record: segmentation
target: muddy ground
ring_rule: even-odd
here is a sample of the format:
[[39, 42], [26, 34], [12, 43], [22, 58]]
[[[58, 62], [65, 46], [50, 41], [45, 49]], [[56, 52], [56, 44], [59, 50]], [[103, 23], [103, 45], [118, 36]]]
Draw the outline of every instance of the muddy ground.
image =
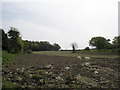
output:
[[53, 56], [37, 54], [25, 54], [27, 55], [17, 56], [14, 60], [14, 61], [11, 65], [4, 67], [3, 68], [3, 83], [7, 81], [9, 81], [15, 84], [17, 86], [15, 87], [30, 88], [116, 88], [120, 87], [118, 78], [119, 76], [118, 72], [120, 71], [119, 69], [119, 65], [118, 60], [117, 58], [112, 59], [108, 58], [97, 58], [83, 59], [85, 58], [79, 59], [75, 57], [71, 57]]

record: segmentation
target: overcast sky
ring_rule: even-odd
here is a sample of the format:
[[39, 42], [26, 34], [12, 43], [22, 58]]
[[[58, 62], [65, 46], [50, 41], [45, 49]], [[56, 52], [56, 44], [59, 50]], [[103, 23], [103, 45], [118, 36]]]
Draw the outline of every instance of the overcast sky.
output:
[[[21, 33], [24, 40], [44, 41], [48, 41], [52, 44], [54, 43], [58, 43], [62, 48], [67, 49], [71, 47], [70, 45], [73, 41], [77, 43], [79, 48], [84, 48], [88, 46], [89, 46], [89, 41], [92, 37], [101, 36], [102, 36], [108, 39], [108, 38], [112, 40], [114, 37], [118, 35], [118, 1], [120, 0], [38, 0], [40, 1], [34, 0], [30, 0], [25, 2], [21, 0], [21, 2], [14, 2], [16, 0], [3, 0], [2, 5], [2, 11], [1, 8], [2, 14], [2, 23], [0, 27], [1, 27], [7, 31], [9, 30], [9, 27], [14, 27], [18, 28]], [[12, 1], [12, 2], [8, 2], [8, 1]]]

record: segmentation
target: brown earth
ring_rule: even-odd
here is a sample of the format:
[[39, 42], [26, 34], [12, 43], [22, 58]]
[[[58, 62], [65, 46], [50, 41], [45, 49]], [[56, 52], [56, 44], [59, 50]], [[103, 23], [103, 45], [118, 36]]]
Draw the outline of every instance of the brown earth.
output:
[[[45, 88], [49, 87], [54, 88], [54, 87], [63, 88], [118, 88], [119, 86], [119, 79], [118, 81], [119, 73], [118, 75], [119, 69], [119, 63], [117, 57], [116, 59], [108, 58], [92, 58], [87, 60], [83, 58], [84, 59], [79, 59], [74, 57], [70, 57], [54, 56], [45, 55], [37, 54], [25, 54], [27, 55], [18, 56], [14, 59], [14, 63], [6, 67], [3, 67], [3, 77], [5, 77], [5, 80], [13, 82], [18, 84], [19, 87], [28, 88], [38, 88], [45, 87]], [[21, 79], [19, 81], [19, 78], [23, 78]], [[9, 80], [7, 79], [10, 78]]]

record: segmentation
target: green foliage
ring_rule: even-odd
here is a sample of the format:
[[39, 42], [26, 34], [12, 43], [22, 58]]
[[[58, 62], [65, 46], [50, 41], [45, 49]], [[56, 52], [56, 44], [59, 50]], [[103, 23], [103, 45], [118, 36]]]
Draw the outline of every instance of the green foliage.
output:
[[8, 37], [9, 35], [10, 39], [14, 39], [13, 40], [18, 38], [20, 35], [19, 31], [15, 28], [13, 27], [11, 27], [8, 33]]
[[42, 42], [37, 41], [32, 41], [24, 40], [26, 41], [22, 40], [22, 38], [19, 31], [15, 28], [13, 27], [11, 27], [8, 33], [5, 33], [3, 29], [0, 29], [2, 32], [2, 38], [3, 36], [2, 41], [2, 48], [4, 51], [8, 51], [10, 53], [14, 53], [12, 54], [18, 53], [22, 53], [24, 51], [26, 53], [32, 53], [32, 51], [59, 51], [59, 50], [61, 47], [57, 44], [56, 43], [52, 45], [47, 41], [43, 41], [45, 42], [41, 41]]
[[61, 47], [57, 44], [56, 43], [52, 45], [48, 42], [46, 41], [43, 42], [42, 40], [41, 42], [35, 41], [37, 42], [33, 41], [29, 41], [27, 40], [22, 42], [24, 42], [24, 50], [25, 52], [28, 48], [29, 49], [33, 51], [58, 51], [60, 48]]
[[44, 76], [42, 75], [38, 75], [37, 74], [33, 75], [33, 77], [34, 79], [39, 81], [39, 80], [44, 78]]
[[86, 57], [90, 57], [103, 58], [114, 58], [118, 57], [118, 54], [115, 54], [111, 51], [113, 50], [84, 50], [80, 51], [75, 51], [77, 52], [73, 54], [71, 51], [36, 51], [32, 53], [42, 54], [55, 56], [59, 56], [70, 57], [75, 57], [76, 59], [76, 56]]
[[10, 46], [10, 53], [19, 53], [23, 51], [23, 44], [22, 40], [20, 36], [20, 34], [18, 30], [16, 28], [12, 27], [10, 31], [9, 30], [8, 35], [10, 39], [10, 44], [9, 42]]
[[45, 74], [47, 72], [44, 70], [37, 70], [36, 73], [39, 74]]
[[23, 51], [27, 51], [29, 47], [29, 44], [27, 40], [22, 42], [24, 43], [23, 47]]
[[90, 50], [90, 48], [88, 47], [86, 47], [85, 50]]
[[17, 88], [18, 85], [13, 83], [14, 82], [10, 82], [6, 81], [4, 82], [3, 83], [2, 88], [3, 90], [6, 89], [13, 88]]
[[71, 76], [70, 72], [66, 78], [66, 80], [65, 84], [67, 85], [71, 84], [74, 79], [73, 80], [73, 76]]
[[9, 51], [9, 40], [6, 33], [5, 33], [3, 29], [0, 29], [1, 32], [2, 30], [2, 49], [8, 51]]
[[[89, 44], [91, 44], [89, 45], [97, 48], [95, 49], [101, 50], [99, 49], [104, 49], [104, 52], [109, 51], [111, 51], [116, 54], [120, 54], [120, 36], [117, 36], [116, 38], [115, 36], [112, 43], [109, 43], [110, 39], [106, 39], [103, 37], [94, 37], [90, 40]], [[105, 49], [106, 49], [106, 50], [105, 51]]]
[[120, 48], [114, 48], [116, 49], [112, 49], [112, 52], [118, 55], [120, 55]]
[[98, 49], [105, 49], [109, 46], [107, 45], [110, 44], [104, 37], [93, 37], [89, 42], [90, 46], [96, 47]]
[[53, 46], [53, 50], [56, 51], [57, 51], [61, 48], [58, 44], [54, 43]]
[[33, 52], [31, 51], [33, 50], [29, 49], [24, 52], [30, 54]]
[[12, 63], [12, 59], [16, 57], [18, 54], [14, 54], [8, 53], [3, 51], [2, 54], [2, 64], [4, 65], [8, 65]]
[[120, 36], [116, 37], [114, 37], [113, 42], [113, 47], [116, 48], [120, 48]]

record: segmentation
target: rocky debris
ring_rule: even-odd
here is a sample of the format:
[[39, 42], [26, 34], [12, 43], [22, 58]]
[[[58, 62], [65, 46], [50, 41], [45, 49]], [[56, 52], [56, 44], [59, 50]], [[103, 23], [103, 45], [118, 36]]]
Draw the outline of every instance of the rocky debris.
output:
[[95, 74], [98, 74], [98, 71], [94, 71]]
[[[57, 73], [52, 71], [52, 69], [28, 69], [28, 71], [25, 71], [25, 68], [21, 68], [23, 69], [19, 69], [19, 71], [23, 70], [24, 73], [23, 74], [19, 74], [18, 71], [18, 70], [17, 68], [15, 73], [15, 71], [9, 71], [11, 72], [7, 73], [7, 76], [9, 73], [10, 78], [9, 76], [7, 80], [10, 81], [14, 82], [14, 84], [18, 84], [21, 86], [19, 87], [26, 88], [36, 87], [40, 86], [41, 87], [43, 85], [47, 85], [53, 87], [55, 87], [53, 86], [57, 84], [60, 85], [66, 85], [68, 86], [74, 84], [76, 87], [78, 84], [78, 88], [79, 86], [84, 84], [84, 86], [89, 87], [98, 87], [98, 83], [97, 83], [98, 81], [92, 78], [89, 78], [84, 76], [80, 74], [79, 74], [76, 76], [71, 76], [70, 71], [69, 72], [69, 74], [65, 77], [64, 78], [64, 74], [62, 71]], [[107, 79], [102, 80], [101, 78], [102, 81], [100, 82], [102, 86], [103, 83], [109, 83]], [[87, 62], [83, 64], [86, 66], [88, 66], [91, 64]], [[67, 66], [66, 68], [65, 66], [65, 70], [71, 70], [69, 69], [71, 68]], [[94, 74], [96, 74], [97, 76], [98, 72], [99, 71], [94, 70]], [[64, 72], [68, 72], [69, 71], [64, 71]]]
[[61, 80], [62, 78], [59, 76], [56, 77], [57, 80]]
[[77, 56], [77, 59], [81, 59], [81, 56]]
[[18, 71], [21, 69], [17, 68], [15, 69]]
[[69, 67], [65, 67], [65, 70], [69, 70], [71, 68]]
[[10, 78], [6, 79], [9, 81], [12, 79]]
[[85, 83], [83, 84], [87, 85], [87, 87], [93, 86], [91, 87], [97, 87], [98, 85], [98, 83], [92, 78], [85, 77], [79, 74], [79, 75], [76, 76], [75, 79], [80, 82]]
[[53, 69], [53, 66], [52, 65], [48, 65], [47, 67], [46, 65], [46, 68], [51, 69]]
[[23, 79], [22, 78], [18, 76], [17, 79], [18, 81], [22, 81]]
[[90, 57], [85, 57], [86, 60], [90, 60]]
[[28, 75], [31, 77], [34, 75], [32, 74]]
[[90, 62], [86, 62], [81, 65], [84, 67], [88, 67], [92, 64]]
[[25, 69], [24, 66], [21, 70], [22, 74], [25, 70]]
[[[65, 88], [79, 88], [84, 87], [93, 88], [100, 87], [98, 88], [104, 87], [102, 88], [113, 87], [118, 87], [117, 85], [118, 81], [117, 80], [118, 74], [116, 73], [118, 69], [115, 69], [118, 67], [114, 67], [115, 65], [117, 65], [115, 61], [113, 60], [106, 61], [104, 58], [104, 60], [100, 59], [101, 60], [93, 59], [88, 60], [84, 59], [79, 60], [73, 57], [71, 61], [69, 60], [72, 58], [70, 58], [66, 61], [63, 60], [64, 59], [60, 57], [60, 59], [59, 61], [55, 60], [54, 63], [50, 61], [49, 63], [47, 62], [44, 63], [46, 64], [43, 64], [44, 62], [38, 64], [38, 66], [31, 66], [34, 64], [30, 64], [32, 65], [27, 67], [23, 65], [22, 64], [21, 68], [16, 66], [16, 68], [9, 69], [11, 66], [8, 68], [4, 67], [2, 72], [3, 78], [3, 82], [12, 82], [19, 87], [28, 88], [56, 88], [60, 87]], [[113, 65], [114, 65], [112, 68], [111, 66]], [[62, 60], [64, 61], [62, 62], [61, 62]], [[35, 65], [37, 65], [36, 63]]]
[[51, 65], [44, 66], [40, 66], [39, 69], [44, 70], [53, 69], [54, 67], [50, 64]]

